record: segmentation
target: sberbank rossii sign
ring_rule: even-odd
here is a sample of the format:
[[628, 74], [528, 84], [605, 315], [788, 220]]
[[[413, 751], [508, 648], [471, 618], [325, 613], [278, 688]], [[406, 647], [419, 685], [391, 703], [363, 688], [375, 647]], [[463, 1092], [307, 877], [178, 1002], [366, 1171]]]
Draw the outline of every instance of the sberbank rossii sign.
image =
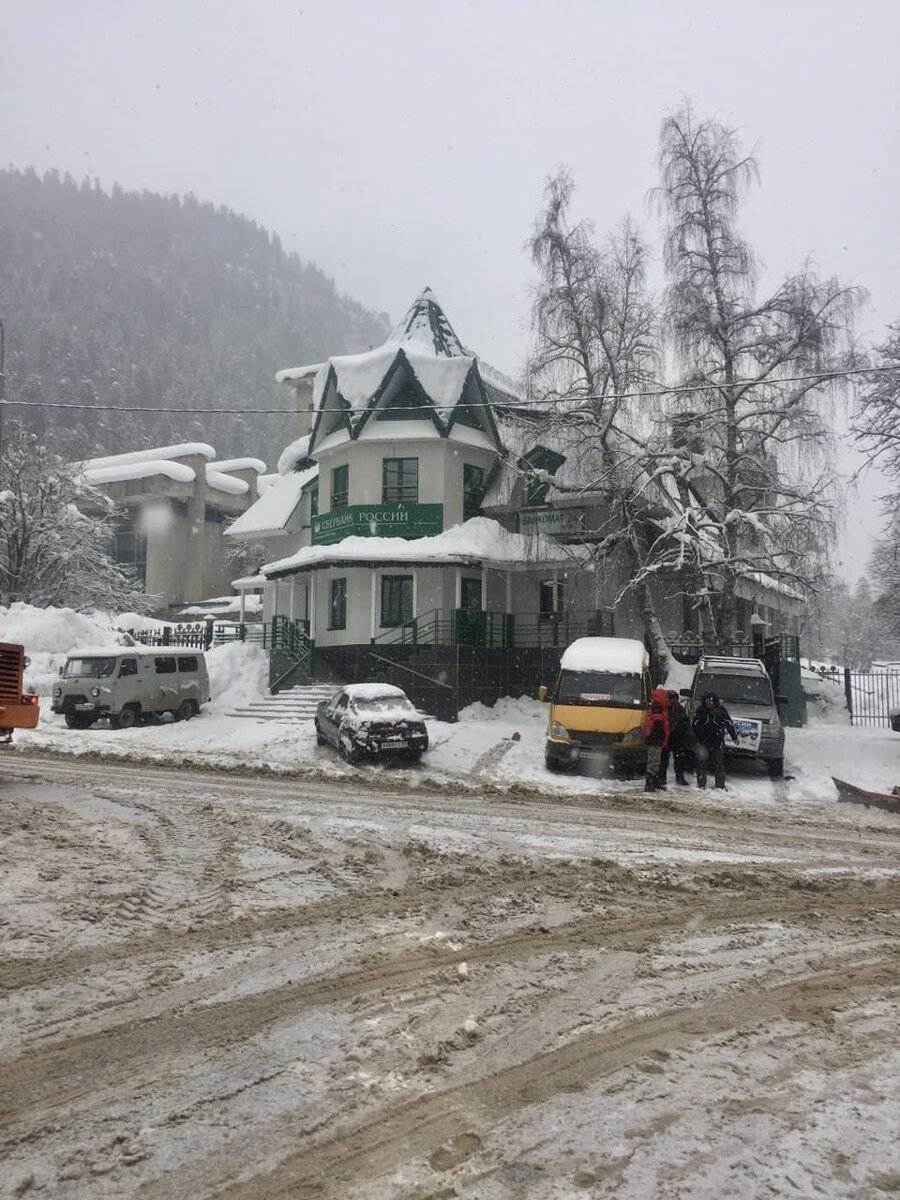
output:
[[312, 519], [312, 544], [319, 545], [338, 542], [351, 535], [382, 537], [388, 536], [407, 537], [431, 536], [443, 532], [443, 504], [384, 503], [375, 505], [351, 505], [338, 510], [317, 516]]

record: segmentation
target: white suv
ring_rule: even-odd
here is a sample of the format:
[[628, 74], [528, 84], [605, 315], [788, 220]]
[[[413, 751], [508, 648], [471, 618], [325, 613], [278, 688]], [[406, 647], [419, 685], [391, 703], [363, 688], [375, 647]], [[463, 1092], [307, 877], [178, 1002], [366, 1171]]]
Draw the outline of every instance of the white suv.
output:
[[783, 776], [785, 735], [776, 704], [784, 699], [774, 695], [771, 680], [761, 660], [735, 657], [705, 656], [698, 661], [691, 689], [682, 689], [681, 694], [690, 698], [689, 712], [692, 717], [699, 707], [706, 692], [714, 691], [734, 722], [739, 738], [738, 746], [726, 740], [725, 753], [738, 757], [753, 757], [764, 760], [773, 778]]

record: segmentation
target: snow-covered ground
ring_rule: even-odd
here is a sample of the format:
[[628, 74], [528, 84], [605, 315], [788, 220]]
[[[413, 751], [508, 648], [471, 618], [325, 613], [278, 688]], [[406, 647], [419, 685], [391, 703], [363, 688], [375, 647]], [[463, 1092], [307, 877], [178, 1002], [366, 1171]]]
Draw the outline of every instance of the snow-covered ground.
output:
[[[609, 791], [610, 779], [549, 774], [543, 756], [547, 708], [532, 697], [505, 698], [491, 709], [477, 703], [464, 710], [457, 724], [428, 720], [431, 747], [418, 769], [375, 764], [347, 767], [330, 748], [316, 747], [312, 722], [285, 724], [228, 716], [235, 707], [266, 697], [267, 666], [264, 652], [257, 647], [232, 643], [207, 652], [212, 700], [194, 722], [113, 731], [103, 722], [84, 732], [67, 729], [62, 719], [50, 712], [49, 693], [68, 650], [114, 642], [117, 623], [133, 624], [131, 618], [87, 617], [69, 610], [37, 610], [21, 604], [0, 612], [4, 640], [22, 641], [32, 661], [25, 681], [44, 698], [38, 730], [17, 734], [17, 745], [83, 755], [88, 753], [166, 761], [334, 775], [394, 773], [414, 786], [426, 779], [466, 781], [474, 785], [525, 786], [564, 793]], [[810, 697], [808, 726], [787, 731], [785, 780], [774, 782], [754, 764], [736, 765], [729, 771], [729, 789], [736, 801], [834, 801], [833, 775], [870, 789], [889, 791], [900, 779], [900, 735], [886, 728], [850, 727], [840, 686], [807, 670], [805, 674]], [[692, 668], [678, 667], [669, 684], [676, 687], [689, 683]], [[640, 789], [637, 781], [615, 784], [623, 791]]]
[[[420, 768], [350, 767], [314, 742], [311, 726], [269, 725], [227, 716], [230, 705], [265, 693], [265, 659], [252, 648], [230, 646], [209, 654], [214, 700], [197, 721], [122, 731], [70, 731], [51, 715], [18, 746], [72, 753], [7, 755], [0, 776], [0, 1152], [4, 1160], [2, 1194], [72, 1200], [345, 1197], [349, 1200], [521, 1200], [707, 1200], [826, 1196], [860, 1200], [897, 1193], [900, 1176], [896, 1074], [900, 1058], [897, 938], [900, 821], [895, 814], [835, 803], [830, 771], [882, 787], [892, 784], [900, 734], [848, 727], [839, 688], [823, 683], [809, 727], [788, 733], [788, 779], [774, 782], [754, 770], [731, 775], [729, 793], [676, 790], [644, 797], [639, 785], [546, 774], [542, 754], [546, 708], [529, 698], [470, 708], [454, 726], [431, 721], [432, 749]], [[104, 642], [113, 625], [70, 616], [19, 614], [37, 682], [52, 686], [60, 637]], [[166, 763], [271, 765], [273, 774], [153, 769], [134, 756]]]

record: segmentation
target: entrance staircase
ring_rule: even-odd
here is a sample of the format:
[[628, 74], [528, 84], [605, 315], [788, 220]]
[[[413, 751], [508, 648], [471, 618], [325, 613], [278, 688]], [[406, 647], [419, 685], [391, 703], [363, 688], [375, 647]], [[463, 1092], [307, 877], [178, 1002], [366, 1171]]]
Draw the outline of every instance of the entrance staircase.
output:
[[297, 685], [230, 711], [227, 716], [248, 718], [262, 721], [287, 723], [311, 721], [315, 713], [319, 701], [329, 699], [339, 689], [337, 684], [321, 683], [319, 684]]

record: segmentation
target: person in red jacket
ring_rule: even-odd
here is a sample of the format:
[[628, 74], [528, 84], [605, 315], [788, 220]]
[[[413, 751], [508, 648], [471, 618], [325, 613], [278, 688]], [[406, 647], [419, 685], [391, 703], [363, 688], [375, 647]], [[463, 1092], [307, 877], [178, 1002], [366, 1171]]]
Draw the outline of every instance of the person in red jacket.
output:
[[643, 728], [647, 750], [647, 758], [645, 791], [665, 790], [666, 786], [660, 777], [660, 767], [662, 751], [668, 747], [670, 734], [667, 694], [665, 688], [656, 688], [651, 695], [650, 708], [644, 720]]

